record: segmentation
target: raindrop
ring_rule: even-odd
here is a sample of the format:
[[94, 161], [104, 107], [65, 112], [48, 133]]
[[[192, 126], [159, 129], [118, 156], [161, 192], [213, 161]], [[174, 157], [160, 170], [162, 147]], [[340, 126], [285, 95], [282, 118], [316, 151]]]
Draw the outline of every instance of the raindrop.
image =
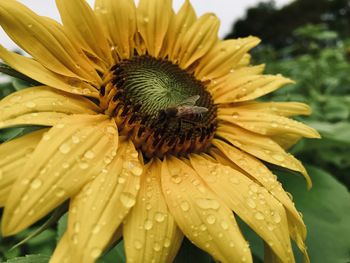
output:
[[228, 223], [226, 221], [222, 221], [221, 223], [221, 227], [225, 230], [227, 230], [229, 227]]
[[85, 162], [81, 162], [80, 164], [79, 162], [79, 167], [83, 170], [85, 170], [89, 168], [89, 164]]
[[149, 230], [152, 229], [153, 225], [153, 222], [150, 220], [146, 220], [144, 226], [145, 230]]
[[98, 225], [97, 225], [92, 229], [92, 233], [95, 234], [99, 233], [101, 229], [102, 228]]
[[256, 212], [255, 214], [255, 218], [258, 220], [264, 220], [265, 219], [264, 215], [260, 212]]
[[49, 141], [51, 138], [51, 136], [47, 134], [46, 133], [43, 137], [44, 142], [45, 141]]
[[272, 157], [279, 162], [281, 162], [285, 160], [285, 157], [283, 155], [277, 154], [273, 154]]
[[205, 209], [212, 209], [216, 210], [220, 208], [220, 204], [215, 200], [211, 199], [200, 198], [196, 200], [196, 203], [200, 208]]
[[135, 240], [134, 245], [137, 250], [139, 250], [143, 247], [142, 243], [138, 240]]
[[170, 247], [171, 244], [171, 240], [167, 238], [166, 238], [164, 242], [164, 247], [166, 248]]
[[122, 177], [119, 177], [118, 180], [119, 185], [120, 184], [124, 184], [126, 181], [126, 179]]
[[62, 144], [59, 149], [59, 150], [62, 154], [66, 154], [70, 152], [71, 149], [69, 145], [67, 144]]
[[249, 185], [251, 186], [249, 187], [252, 192], [257, 193], [258, 191], [258, 187], [256, 185], [252, 184], [253, 185]]
[[65, 190], [61, 188], [62, 189], [58, 189], [56, 192], [56, 196], [59, 197], [63, 197], [66, 193], [66, 191]]
[[154, 251], [159, 252], [161, 249], [161, 247], [159, 243], [155, 243], [153, 247]]
[[93, 249], [92, 249], [91, 253], [91, 257], [95, 259], [96, 259], [101, 255], [102, 251], [100, 248], [95, 248]]
[[272, 217], [272, 220], [277, 224], [281, 222], [281, 217], [279, 213], [274, 211], [274, 212], [271, 213]]
[[74, 232], [78, 233], [80, 230], [80, 224], [81, 223], [77, 222], [73, 224], [73, 228]]
[[95, 155], [93, 151], [87, 151], [84, 156], [86, 159], [90, 159], [91, 160], [95, 158]]
[[182, 178], [178, 175], [173, 175], [171, 178], [172, 181], [176, 184], [180, 184], [182, 182]]
[[216, 219], [214, 215], [208, 215], [206, 219], [209, 225], [210, 224], [211, 225], [215, 223], [216, 221]]
[[80, 140], [78, 136], [72, 136], [72, 142], [75, 144], [79, 144], [80, 142]]
[[155, 220], [160, 223], [164, 221], [165, 219], [165, 215], [163, 213], [157, 212], [155, 215]]
[[181, 209], [186, 212], [187, 211], [190, 209], [190, 206], [188, 202], [187, 201], [183, 201], [180, 205]]
[[122, 203], [126, 208], [130, 208], [134, 206], [136, 202], [134, 195], [133, 195], [130, 193], [122, 193], [120, 197], [120, 199]]
[[36, 106], [37, 105], [33, 102], [28, 102], [24, 105], [28, 108], [35, 108]]
[[33, 180], [31, 184], [31, 188], [36, 189], [40, 188], [42, 185], [42, 181], [40, 179], [36, 179], [34, 180]]
[[247, 198], [247, 204], [249, 207], [254, 209], [255, 207], [256, 209], [256, 205], [255, 201], [250, 198]]

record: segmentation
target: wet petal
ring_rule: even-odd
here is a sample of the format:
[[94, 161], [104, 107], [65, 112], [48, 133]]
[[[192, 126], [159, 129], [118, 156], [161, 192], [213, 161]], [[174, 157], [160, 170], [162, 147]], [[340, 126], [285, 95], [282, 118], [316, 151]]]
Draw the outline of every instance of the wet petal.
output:
[[171, 16], [172, 12], [172, 4], [170, 0], [140, 0], [137, 10], [137, 24], [138, 30], [142, 37], [144, 41], [147, 48], [149, 54], [154, 57], [158, 57], [162, 48], [165, 37], [168, 30]]
[[307, 256], [304, 241], [306, 237], [306, 227], [300, 215], [288, 194], [283, 190], [281, 183], [277, 182], [277, 177], [260, 161], [252, 156], [220, 140], [214, 139], [213, 143], [234, 165], [233, 167], [229, 162], [224, 164], [237, 169], [236, 166], [243, 171], [247, 173], [255, 180], [267, 189], [277, 200], [283, 204], [286, 209], [290, 235], [296, 242], [301, 251]]
[[229, 107], [220, 109], [224, 114], [232, 114], [239, 111], [257, 111], [262, 112], [266, 114], [270, 114], [287, 117], [291, 117], [301, 115], [311, 115], [311, 108], [307, 104], [296, 102], [245, 102], [233, 107]]
[[175, 63], [177, 62], [176, 58], [180, 50], [183, 37], [189, 28], [193, 25], [196, 20], [196, 14], [194, 9], [192, 5], [189, 0], [185, 0], [185, 1], [181, 8], [177, 14], [172, 16], [172, 18], [167, 35], [164, 56], [168, 55], [170, 60]]
[[197, 173], [216, 194], [246, 223], [262, 238], [264, 239], [283, 262], [294, 262], [294, 258], [290, 241], [286, 214], [282, 205], [272, 196], [268, 192], [265, 188], [260, 186], [241, 173], [229, 167], [211, 161], [197, 155], [190, 156], [191, 163]]
[[82, 191], [71, 200], [68, 221], [68, 232], [70, 243], [72, 262], [78, 262], [91, 263], [95, 261], [108, 246], [119, 226], [135, 203], [137, 194], [140, 187], [140, 176], [142, 172], [142, 167], [138, 158], [138, 154], [134, 147], [132, 142], [128, 141], [122, 140], [117, 153], [113, 160], [93, 181], [86, 185]]
[[96, 88], [86, 83], [76, 79], [65, 78], [59, 75], [52, 72], [33, 59], [25, 57], [15, 53], [8, 51], [0, 45], [0, 58], [4, 60], [7, 64], [16, 70], [29, 77], [41, 83], [60, 90], [75, 94], [79, 94], [92, 97], [98, 98], [99, 94]]
[[160, 179], [160, 163], [156, 162], [148, 166], [142, 176], [141, 184], [141, 188], [137, 198], [136, 204], [128, 216], [124, 224], [124, 241], [127, 259], [131, 262], [160, 262], [164, 263], [173, 261], [177, 253], [183, 239], [183, 235], [177, 226], [173, 217], [169, 212], [161, 190]]
[[174, 217], [178, 225], [185, 235], [197, 246], [210, 254], [217, 260], [221, 262], [252, 262], [250, 250], [242, 235], [231, 211], [203, 182], [193, 169], [183, 162], [173, 157], [163, 162], [161, 176], [163, 192], [169, 209]]
[[273, 164], [295, 171], [299, 172], [304, 175], [309, 188], [312, 185], [311, 180], [307, 172], [301, 162], [293, 156], [285, 151], [283, 148], [270, 138], [244, 130], [241, 128], [228, 124], [220, 124], [216, 134], [228, 141], [233, 145], [250, 154], [260, 159]]
[[218, 40], [218, 31], [220, 23], [218, 18], [213, 14], [208, 13], [202, 16], [186, 31], [182, 37], [181, 41], [177, 42], [176, 46], [180, 45], [179, 53], [174, 56], [178, 62], [181, 68], [186, 69], [196, 61], [204, 56], [214, 45]]
[[70, 253], [70, 246], [69, 237], [67, 232], [65, 232], [65, 233], [60, 240], [49, 262], [50, 263], [69, 263], [71, 262]]
[[88, 114], [92, 115], [97, 113], [99, 109], [95, 104], [86, 98], [62, 92], [46, 86], [37, 87], [29, 88], [14, 93], [6, 97], [0, 101], [0, 128], [1, 128], [23, 124], [28, 125], [32, 124], [39, 125], [45, 125], [50, 126], [57, 123], [62, 118], [72, 114]]
[[214, 79], [228, 74], [231, 70], [235, 69], [244, 56], [248, 51], [254, 47], [259, 44], [260, 40], [255, 37], [241, 38], [243, 39], [227, 40], [218, 42], [210, 51], [210, 52], [203, 57], [198, 66], [195, 70], [195, 75], [197, 79], [204, 81]]
[[246, 101], [253, 100], [269, 93], [287, 84], [295, 83], [291, 80], [280, 75], [250, 75], [242, 77], [236, 79], [230, 78], [227, 85], [223, 87], [215, 94], [213, 94], [215, 103], [221, 104], [224, 103], [229, 103]]
[[45, 131], [47, 131], [46, 129], [40, 130], [10, 141], [4, 143], [0, 145], [0, 206], [3, 207], [8, 196], [13, 185], [26, 162], [40, 141]]
[[96, 0], [95, 3], [95, 12], [97, 16], [103, 25], [105, 29], [106, 34], [110, 40], [116, 50], [121, 58], [125, 59], [129, 59], [133, 55], [134, 49], [134, 36], [136, 32], [136, 9], [134, 1], [130, 0], [121, 0], [117, 1], [111, 0]]
[[39, 16], [23, 5], [16, 1], [1, 1], [0, 6], [0, 24], [10, 37], [22, 48], [36, 59], [42, 65], [54, 72], [66, 76], [81, 79], [91, 82], [96, 82], [99, 78], [95, 70], [81, 50], [77, 49], [76, 47], [62, 30], [58, 30], [59, 24], [53, 20]]
[[108, 120], [106, 116], [100, 115], [95, 116], [83, 115], [74, 115], [64, 119], [61, 123], [53, 127], [43, 138], [24, 167], [16, 182], [16, 187], [12, 189], [8, 199], [6, 203], [2, 226], [4, 235], [14, 234], [22, 230], [44, 216], [67, 199], [77, 193], [81, 188], [84, 185], [100, 172], [112, 159], [117, 149], [118, 141], [117, 129], [113, 120]]
[[308, 138], [320, 138], [319, 133], [314, 129], [302, 123], [285, 117], [269, 114], [259, 111], [247, 111], [242, 109], [234, 110], [227, 110], [226, 108], [220, 109], [219, 107], [218, 112], [218, 119], [237, 125], [247, 130], [260, 134], [270, 136], [282, 135], [287, 134], [293, 134]]
[[57, 7], [58, 7], [65, 30], [81, 45], [83, 49], [92, 54], [96, 57], [101, 59], [107, 66], [110, 66], [112, 62], [111, 52], [106, 38], [103, 33], [102, 27], [100, 23], [97, 19], [93, 11], [89, 5], [85, 0], [56, 0]]

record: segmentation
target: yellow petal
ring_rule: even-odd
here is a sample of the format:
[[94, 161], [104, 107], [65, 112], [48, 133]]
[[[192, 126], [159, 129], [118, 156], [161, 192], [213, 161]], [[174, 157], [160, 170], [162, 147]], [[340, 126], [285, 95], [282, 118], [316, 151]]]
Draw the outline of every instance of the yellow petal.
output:
[[240, 110], [249, 111], [257, 111], [269, 114], [277, 115], [287, 117], [291, 117], [301, 115], [311, 115], [311, 108], [307, 104], [296, 102], [245, 102], [233, 107], [225, 108], [220, 110], [226, 114], [231, 114], [236, 111], [242, 111]]
[[83, 49], [92, 54], [96, 57], [101, 59], [107, 66], [111, 66], [112, 62], [112, 58], [110, 49], [106, 38], [103, 33], [102, 27], [100, 23], [97, 19], [93, 11], [89, 5], [85, 0], [56, 0], [56, 4], [59, 10], [64, 27], [67, 32], [73, 38], [80, 44]]
[[212, 94], [213, 96], [218, 98], [222, 96], [229, 91], [231, 86], [233, 87], [245, 82], [250, 78], [253, 76], [256, 76], [260, 74], [264, 71], [265, 65], [261, 64], [263, 65], [253, 66], [249, 66], [240, 68], [232, 71], [228, 74], [222, 77], [218, 78], [217, 78], [209, 83], [208, 88]]
[[302, 136], [294, 134], [278, 134], [280, 135], [272, 136], [271, 135], [271, 139], [272, 139], [277, 143], [284, 149], [288, 149], [292, 147], [294, 145], [301, 139], [303, 138]]
[[0, 58], [4, 60], [7, 64], [16, 70], [29, 77], [39, 82], [54, 88], [65, 91], [70, 93], [79, 94], [92, 97], [99, 98], [99, 92], [92, 86], [79, 80], [66, 78], [52, 72], [33, 59], [22, 56], [12, 52], [8, 51], [0, 45]]
[[23, 124], [28, 125], [32, 124], [39, 125], [45, 125], [49, 126], [54, 124], [62, 118], [71, 114], [88, 114], [92, 115], [97, 113], [99, 109], [94, 103], [84, 97], [73, 95], [45, 86], [38, 87], [28, 88], [14, 93], [6, 97], [0, 101], [1, 114], [0, 117], [0, 128], [1, 128]]
[[30, 155], [34, 150], [37, 145], [40, 141], [42, 137], [43, 133], [48, 130], [44, 129], [28, 134], [16, 139], [7, 142], [0, 145], [0, 207], [4, 206], [6, 200], [13, 185], [26, 162], [29, 158]]
[[164, 161], [162, 165], [161, 179], [163, 192], [169, 209], [174, 217], [176, 222], [185, 235], [197, 246], [210, 254], [217, 260], [224, 263], [235, 262], [252, 262], [250, 250], [240, 231], [233, 214], [229, 208], [212, 192], [191, 167], [178, 159], [173, 157]]
[[106, 33], [111, 42], [118, 53], [119, 56], [123, 59], [128, 59], [133, 56], [134, 48], [134, 36], [137, 30], [136, 25], [136, 9], [134, 1], [130, 0], [121, 0], [117, 1], [111, 0], [96, 0], [95, 3], [95, 12], [97, 16], [103, 25]]
[[55, 21], [39, 16], [23, 5], [16, 1], [0, 1], [0, 24], [9, 36], [21, 47], [35, 58], [42, 65], [54, 72], [65, 76], [72, 77], [92, 82], [96, 82], [99, 77], [92, 66], [83, 54], [81, 50], [77, 50], [71, 41], [63, 31], [57, 29], [58, 25]]
[[24, 167], [15, 184], [6, 203], [2, 226], [4, 235], [14, 234], [22, 230], [44, 216], [71, 196], [76, 194], [81, 188], [84, 185], [95, 176], [112, 160], [117, 148], [118, 140], [117, 129], [114, 120], [106, 120], [107, 117], [102, 115], [93, 116], [87, 115], [74, 115], [64, 119], [61, 123], [52, 128], [43, 138], [36, 148]]
[[163, 46], [163, 44], [169, 25], [172, 12], [172, 5], [171, 0], [140, 0], [137, 10], [137, 23], [138, 31], [141, 35], [145, 43], [147, 50], [150, 55], [154, 57], [158, 57]]
[[93, 262], [97, 259], [108, 246], [119, 226], [131, 209], [135, 204], [137, 194], [140, 187], [140, 176], [142, 173], [142, 167], [138, 158], [138, 154], [131, 141], [122, 140], [116, 156], [113, 160], [93, 181], [86, 185], [82, 191], [71, 200], [68, 222], [68, 231], [70, 243], [72, 262], [82, 262], [86, 263]]
[[309, 189], [312, 185], [311, 180], [307, 172], [299, 160], [298, 160], [290, 154], [289, 154], [280, 146], [276, 142], [269, 138], [258, 134], [253, 133], [233, 125], [227, 124], [220, 124], [216, 134], [228, 141], [233, 145], [250, 154], [260, 159], [273, 164], [295, 171], [299, 172], [303, 174], [307, 182]]
[[183, 239], [183, 235], [177, 226], [173, 217], [169, 212], [161, 190], [160, 179], [161, 166], [157, 161], [152, 164], [147, 166], [141, 180], [141, 188], [137, 198], [135, 206], [130, 213], [124, 223], [123, 232], [126, 255], [129, 262], [142, 262], [146, 263], [155, 262], [169, 263], [173, 261], [177, 253]]
[[204, 56], [215, 44], [218, 40], [218, 31], [220, 23], [218, 18], [213, 14], [208, 13], [202, 16], [186, 31], [182, 37], [181, 41], [177, 42], [176, 46], [179, 45], [180, 47], [178, 54], [175, 54], [176, 60], [179, 64], [181, 68], [186, 69], [196, 61]]
[[181, 42], [183, 37], [189, 28], [193, 25], [196, 20], [196, 14], [194, 9], [189, 0], [185, 0], [185, 1], [181, 8], [177, 14], [172, 16], [172, 18], [167, 35], [164, 56], [168, 55], [170, 60], [176, 63], [177, 56], [181, 48]]
[[[304, 243], [303, 243], [306, 237], [306, 228], [304, 222], [291, 199], [282, 187], [281, 183], [278, 182], [276, 177], [272, 173], [264, 164], [252, 156], [220, 140], [213, 140], [213, 145], [217, 147], [235, 166], [232, 166], [235, 170], [237, 165], [240, 169], [248, 174], [256, 181], [266, 188], [277, 200], [283, 204], [286, 209], [289, 224], [290, 224], [289, 230], [292, 237], [297, 243], [301, 250], [303, 250]], [[224, 163], [226, 165], [232, 165]]]
[[259, 44], [260, 40], [255, 37], [249, 37], [245, 38], [232, 40], [220, 41], [211, 49], [209, 53], [205, 55], [198, 65], [195, 70], [195, 75], [197, 79], [204, 81], [214, 79], [228, 74], [232, 70], [236, 68], [238, 64], [242, 59], [247, 52], [254, 47]]
[[226, 83], [228, 84], [220, 89], [220, 90], [213, 94], [215, 103], [219, 104], [246, 101], [252, 100], [267, 94], [283, 86], [284, 85], [294, 83], [292, 80], [283, 77], [279, 75], [274, 76], [274, 75], [250, 75], [234, 79], [231, 77], [229, 82]]
[[218, 108], [218, 119], [237, 125], [245, 129], [262, 135], [273, 136], [287, 134], [293, 134], [308, 138], [320, 138], [319, 133], [314, 129], [302, 123], [285, 117], [269, 114], [259, 111], [247, 111], [243, 109], [236, 110], [229, 108]]
[[211, 161], [197, 155], [190, 156], [191, 163], [197, 173], [206, 183], [226, 204], [231, 209], [261, 237], [264, 239], [283, 262], [294, 262], [294, 257], [292, 251], [288, 228], [288, 224], [285, 210], [275, 198], [271, 196], [265, 188], [260, 186], [246, 176], [231, 168]]
[[65, 232], [58, 244], [54, 252], [54, 253], [50, 259], [49, 263], [70, 263], [72, 262], [70, 256], [70, 244], [69, 237], [67, 232]]

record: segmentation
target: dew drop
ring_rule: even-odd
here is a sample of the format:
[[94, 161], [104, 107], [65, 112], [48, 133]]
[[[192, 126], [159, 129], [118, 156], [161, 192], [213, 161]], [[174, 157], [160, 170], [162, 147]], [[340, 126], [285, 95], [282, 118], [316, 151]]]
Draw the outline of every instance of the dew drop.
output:
[[247, 204], [249, 207], [254, 209], [255, 207], [256, 209], [256, 204], [254, 200], [250, 198], [247, 198]]
[[120, 197], [120, 199], [122, 203], [126, 208], [130, 208], [134, 206], [136, 202], [134, 195], [133, 195], [130, 193], [122, 193]]
[[85, 170], [89, 168], [89, 164], [85, 162], [81, 162], [80, 161], [79, 166], [82, 170]]
[[205, 231], [207, 230], [207, 226], [205, 224], [201, 224], [203, 225], [200, 225], [199, 229], [204, 232]]
[[66, 154], [70, 152], [71, 149], [69, 145], [67, 144], [62, 144], [59, 149], [59, 150], [62, 154]]
[[146, 220], [144, 226], [145, 230], [149, 230], [152, 229], [153, 225], [153, 222], [150, 220]]
[[255, 214], [255, 218], [258, 220], [264, 220], [265, 219], [264, 215], [260, 212], [256, 212]]
[[181, 209], [186, 212], [187, 211], [190, 209], [190, 206], [188, 202], [187, 201], [183, 201], [180, 205]]
[[36, 106], [37, 105], [33, 102], [28, 102], [24, 105], [28, 108], [35, 108]]
[[52, 137], [48, 134], [45, 134], [43, 137], [44, 142], [45, 141], [49, 141], [51, 138]]
[[98, 225], [94, 226], [94, 228], [92, 229], [92, 233], [95, 234], [99, 233], [101, 229], [102, 228]]
[[78, 233], [80, 230], [80, 224], [81, 223], [78, 222], [74, 223], [73, 228], [74, 232]]
[[66, 191], [65, 190], [61, 188], [62, 189], [57, 189], [56, 194], [57, 197], [63, 197], [66, 193]]
[[92, 151], [87, 151], [84, 155], [85, 158], [91, 160], [95, 158], [95, 153]]
[[171, 240], [167, 238], [166, 238], [164, 242], [164, 247], [166, 248], [170, 247], [171, 244]]
[[272, 215], [272, 220], [277, 224], [281, 222], [281, 217], [279, 213], [277, 212], [273, 212], [271, 213]]
[[153, 247], [154, 251], [159, 252], [161, 249], [161, 247], [159, 243], [155, 243]]
[[142, 243], [138, 240], [137, 239], [134, 243], [135, 248], [138, 250], [139, 250], [143, 247]]
[[163, 213], [157, 212], [155, 215], [155, 220], [160, 223], [164, 221], [165, 219], [165, 215]]
[[182, 182], [182, 178], [178, 175], [173, 175], [171, 178], [172, 182], [176, 184], [180, 184]]
[[75, 144], [79, 144], [80, 142], [80, 140], [78, 136], [72, 136], [72, 142]]
[[91, 250], [91, 257], [95, 259], [96, 259], [101, 255], [102, 251], [100, 248], [95, 248]]
[[279, 162], [281, 162], [285, 160], [285, 157], [283, 155], [277, 154], [273, 154], [272, 157]]
[[220, 204], [215, 200], [211, 199], [200, 198], [196, 200], [196, 203], [200, 208], [205, 209], [212, 209], [216, 210], [220, 208]]
[[215, 223], [216, 221], [216, 217], [213, 215], [208, 215], [206, 219], [209, 225], [210, 224], [211, 225]]
[[253, 185], [249, 185], [251, 186], [249, 187], [252, 192], [257, 193], [258, 192], [258, 188], [255, 184], [251, 184]]
[[225, 230], [227, 230], [229, 228], [229, 224], [225, 221], [222, 221], [221, 223], [221, 227]]
[[118, 180], [119, 185], [120, 184], [124, 184], [126, 181], [126, 179], [122, 177], [119, 177]]
[[42, 185], [42, 181], [39, 179], [34, 179], [31, 184], [31, 188], [33, 189], [37, 189], [41, 187]]

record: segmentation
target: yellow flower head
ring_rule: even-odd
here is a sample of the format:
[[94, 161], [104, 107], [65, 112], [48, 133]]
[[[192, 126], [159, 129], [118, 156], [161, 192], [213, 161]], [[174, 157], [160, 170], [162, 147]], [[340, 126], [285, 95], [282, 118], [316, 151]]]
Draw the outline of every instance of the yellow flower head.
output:
[[306, 234], [305, 226], [293, 203], [276, 178], [263, 162], [269, 163], [302, 173], [310, 185], [310, 180], [302, 164], [284, 150], [302, 137], [315, 138], [319, 136], [316, 131], [287, 117], [310, 114], [309, 106], [299, 103], [256, 103], [255, 99], [273, 91], [292, 81], [281, 76], [262, 75], [264, 66], [250, 66], [249, 50], [260, 42], [256, 37], [222, 41], [218, 39], [219, 20], [212, 13], [197, 17], [189, 1], [185, 1], [179, 12], [173, 12], [171, 0], [140, 0], [137, 8], [132, 0], [96, 0], [94, 11], [84, 0], [55, 0], [63, 21], [62, 25], [49, 18], [37, 15], [17, 1], [0, 0], [0, 25], [15, 42], [33, 57], [29, 58], [8, 51], [0, 46], [0, 56], [8, 65], [43, 85], [25, 89], [10, 95], [0, 102], [0, 128], [28, 125], [36, 125], [48, 127], [0, 145], [0, 205], [5, 207], [1, 231], [6, 235], [15, 234], [31, 225], [69, 199], [68, 227], [50, 262], [86, 263], [93, 262], [116, 240], [123, 236], [128, 262], [172, 262], [185, 235], [189, 240], [221, 262], [252, 262], [251, 251], [236, 222], [236, 217], [240, 217], [265, 241], [266, 262], [295, 262], [290, 239], [295, 241], [308, 260], [304, 242]]

